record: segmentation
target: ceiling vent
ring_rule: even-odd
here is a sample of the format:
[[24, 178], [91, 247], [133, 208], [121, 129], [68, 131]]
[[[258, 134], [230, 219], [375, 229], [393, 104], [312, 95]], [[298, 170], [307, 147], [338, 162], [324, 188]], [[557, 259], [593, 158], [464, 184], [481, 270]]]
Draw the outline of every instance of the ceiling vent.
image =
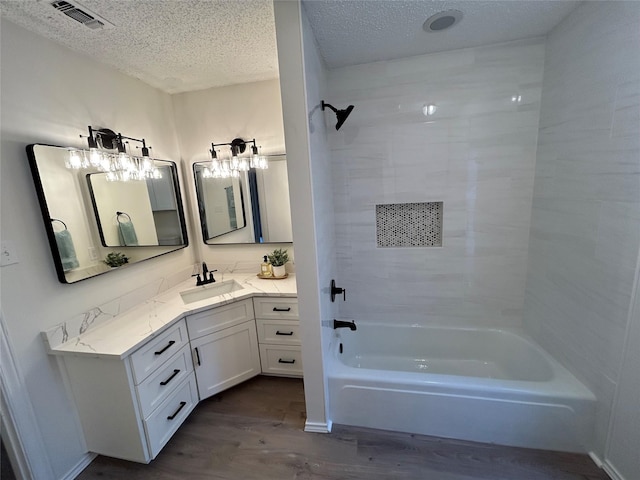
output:
[[87, 9], [83, 7], [83, 10], [77, 6], [66, 1], [61, 0], [50, 3], [55, 9], [72, 19], [80, 23], [93, 30], [98, 30], [107, 27], [113, 27], [113, 24], [102, 18], [93, 12], [89, 13]]

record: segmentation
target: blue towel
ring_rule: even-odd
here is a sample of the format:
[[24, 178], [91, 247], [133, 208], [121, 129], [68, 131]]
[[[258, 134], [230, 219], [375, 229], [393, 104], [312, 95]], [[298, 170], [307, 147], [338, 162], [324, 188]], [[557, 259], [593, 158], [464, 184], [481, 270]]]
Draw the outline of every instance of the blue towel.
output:
[[77, 258], [75, 249], [72, 237], [69, 231], [66, 229], [58, 232], [54, 232], [57, 246], [60, 256], [64, 272], [79, 267], [79, 262]]
[[121, 246], [138, 246], [138, 241], [134, 225], [129, 220], [124, 222], [118, 222], [118, 233], [119, 241]]

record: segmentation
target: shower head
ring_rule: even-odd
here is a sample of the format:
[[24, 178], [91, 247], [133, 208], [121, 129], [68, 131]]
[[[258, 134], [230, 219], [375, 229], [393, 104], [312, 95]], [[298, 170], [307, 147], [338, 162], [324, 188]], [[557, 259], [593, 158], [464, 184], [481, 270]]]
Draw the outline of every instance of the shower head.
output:
[[353, 105], [349, 105], [346, 109], [339, 110], [329, 104], [322, 101], [321, 105], [323, 112], [327, 106], [329, 108], [336, 114], [337, 120], [336, 127], [335, 125], [336, 130], [339, 130], [346, 120], [352, 111], [354, 107]]

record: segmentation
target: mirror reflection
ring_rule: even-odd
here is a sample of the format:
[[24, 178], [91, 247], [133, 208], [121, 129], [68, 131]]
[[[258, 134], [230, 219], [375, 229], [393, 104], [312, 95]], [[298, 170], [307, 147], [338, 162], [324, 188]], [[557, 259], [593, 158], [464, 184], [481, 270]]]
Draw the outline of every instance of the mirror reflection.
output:
[[247, 243], [292, 243], [292, 233], [286, 155], [268, 156], [268, 169], [251, 169], [246, 172], [240, 172], [240, 177], [216, 178], [206, 178], [205, 169], [209, 166], [209, 162], [195, 163], [193, 167], [201, 226], [204, 242], [209, 245]]
[[111, 181], [105, 172], [87, 174], [87, 179], [94, 209], [98, 223], [98, 228], [102, 245], [111, 247], [122, 246], [141, 246], [182, 245], [184, 242], [178, 209], [171, 161], [153, 160], [156, 176], [139, 181]]
[[[168, 161], [157, 161], [167, 182], [161, 187], [170, 190], [170, 195], [159, 194], [160, 200], [169, 199], [173, 202], [168, 210], [153, 208], [152, 201], [157, 203], [158, 198], [152, 200], [151, 189], [143, 180], [132, 182], [138, 184], [134, 195], [127, 191], [114, 192], [109, 190], [115, 182], [108, 186], [101, 185], [96, 189], [102, 192], [92, 196], [90, 189], [102, 182], [101, 173], [89, 170], [73, 170], [65, 166], [69, 160], [69, 150], [63, 147], [33, 144], [26, 148], [58, 277], [62, 283], [72, 283], [120, 268], [125, 265], [141, 261], [185, 247], [188, 243], [177, 178], [176, 164]], [[96, 204], [102, 205], [112, 200], [117, 202], [116, 211], [129, 213], [135, 231], [138, 247], [120, 241], [116, 229], [107, 228], [107, 223], [118, 219], [94, 214]], [[152, 206], [145, 213], [146, 217], [138, 216], [140, 204]], [[163, 212], [169, 212], [170, 220], [162, 219]], [[131, 240], [130, 232], [122, 231]], [[118, 199], [109, 197], [121, 193]], [[91, 177], [91, 188], [89, 183], [87, 176]], [[122, 221], [127, 217], [119, 216]]]
[[199, 165], [194, 170], [197, 188], [199, 206], [207, 205], [205, 209], [200, 210], [202, 231], [205, 239], [210, 240], [220, 236], [246, 227], [243, 192], [241, 183], [239, 178], [215, 178], [205, 175], [206, 170]]

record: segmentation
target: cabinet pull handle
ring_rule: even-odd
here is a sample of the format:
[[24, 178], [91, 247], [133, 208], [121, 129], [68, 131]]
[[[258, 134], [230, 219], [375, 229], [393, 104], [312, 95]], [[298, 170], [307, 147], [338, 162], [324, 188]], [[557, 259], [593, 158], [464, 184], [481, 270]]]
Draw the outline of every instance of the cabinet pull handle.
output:
[[180, 404], [179, 408], [171, 415], [167, 417], [167, 420], [173, 420], [178, 414], [186, 404], [187, 402], [182, 401]]
[[199, 366], [201, 365], [201, 362], [198, 348], [196, 346], [195, 349], [194, 348], [196, 355], [198, 367]]
[[174, 341], [172, 340], [170, 341], [169, 341], [168, 345], [163, 348], [159, 351], [157, 351], [156, 350], [155, 355], [160, 355], [163, 353], [173, 345], [177, 342]]
[[291, 309], [291, 307], [284, 308], [274, 307], [273, 306], [273, 311], [276, 312], [289, 312]]
[[295, 359], [288, 360], [284, 360], [281, 358], [279, 358], [278, 363], [289, 364], [293, 364], [295, 363]]
[[294, 332], [293, 331], [287, 332], [276, 331], [276, 335], [287, 336], [292, 336]]
[[179, 369], [174, 369], [173, 373], [167, 380], [160, 382], [161, 387], [162, 386], [166, 386], [180, 371]]

